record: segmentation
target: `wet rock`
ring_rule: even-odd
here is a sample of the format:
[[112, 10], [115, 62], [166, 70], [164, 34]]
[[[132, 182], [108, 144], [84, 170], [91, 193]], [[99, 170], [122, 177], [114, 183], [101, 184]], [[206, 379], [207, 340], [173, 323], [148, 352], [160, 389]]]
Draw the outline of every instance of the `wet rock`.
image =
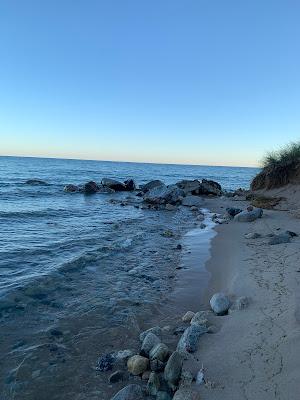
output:
[[261, 237], [262, 236], [258, 233], [254, 232], [253, 233], [249, 233], [244, 235], [245, 238], [248, 239], [256, 239]]
[[163, 362], [167, 359], [169, 354], [169, 350], [168, 346], [163, 343], [159, 343], [152, 348], [149, 354], [151, 360], [157, 359], [158, 360]]
[[50, 334], [53, 336], [58, 337], [63, 336], [63, 332], [61, 330], [57, 329], [52, 329], [51, 331], [50, 329]]
[[103, 178], [101, 182], [102, 185], [107, 187], [116, 191], [124, 191], [126, 190], [126, 186], [123, 183], [113, 179], [107, 178]]
[[162, 331], [160, 327], [158, 326], [154, 326], [156, 327], [153, 327], [141, 333], [139, 336], [140, 341], [143, 342], [147, 334], [150, 332], [160, 337], [162, 333]]
[[141, 187], [141, 191], [145, 193], [148, 191], [160, 186], [165, 186], [163, 182], [159, 180], [154, 180], [147, 183]]
[[150, 360], [150, 367], [151, 371], [153, 371], [158, 372], [163, 371], [164, 367], [165, 367], [165, 363], [157, 359], [152, 359], [154, 360]]
[[170, 211], [176, 211], [177, 209], [178, 208], [174, 205], [168, 203], [167, 205], [166, 203], [165, 210]]
[[203, 199], [201, 199], [201, 197], [193, 195], [189, 195], [182, 199], [182, 205], [184, 206], [193, 207], [191, 206], [201, 207], [203, 204]]
[[99, 188], [96, 182], [92, 181], [90, 181], [86, 183], [83, 188], [83, 192], [86, 194], [93, 194], [98, 192]]
[[125, 189], [128, 191], [132, 191], [136, 189], [136, 185], [133, 179], [129, 179], [125, 181], [124, 180]]
[[185, 356], [186, 356], [186, 353], [192, 353], [196, 351], [197, 349], [200, 337], [204, 334], [207, 333], [207, 328], [201, 325], [195, 324], [193, 324], [185, 330], [181, 338], [178, 343], [177, 347], [177, 351], [181, 354]]
[[269, 240], [268, 244], [271, 245], [276, 245], [280, 244], [289, 243], [291, 238], [291, 236], [290, 235], [286, 233], [281, 233], [283, 234], [275, 235]]
[[193, 324], [200, 325], [206, 327], [208, 322], [206, 317], [204, 316], [208, 313], [204, 312], [200, 311], [201, 312], [197, 312], [193, 317], [190, 322]]
[[122, 381], [124, 378], [124, 372], [119, 370], [115, 371], [114, 373], [110, 375], [108, 380], [110, 384], [111, 383], [116, 383]]
[[172, 397], [167, 392], [163, 391], [158, 391], [156, 396], [156, 400], [172, 400]]
[[131, 357], [130, 357], [127, 362], [127, 367], [129, 372], [134, 375], [139, 375], [146, 371], [148, 369], [149, 365], [149, 359], [139, 355], [135, 355]]
[[148, 394], [152, 396], [156, 396], [157, 392], [159, 391], [160, 385], [160, 381], [159, 377], [155, 372], [151, 372], [147, 385], [147, 390]]
[[149, 203], [156, 204], [168, 204], [166, 203], [173, 204], [173, 205], [179, 203], [185, 195], [183, 191], [175, 185], [172, 185], [168, 186], [159, 186], [152, 189], [147, 192], [144, 196], [144, 201]]
[[144, 400], [144, 397], [143, 392], [141, 387], [135, 384], [131, 384], [127, 386], [119, 391], [115, 396], [110, 399], [112, 400]]
[[114, 360], [111, 354], [109, 353], [101, 356], [97, 361], [96, 370], [99, 371], [103, 372], [104, 371], [108, 371], [112, 369]]
[[263, 210], [260, 208], [253, 208], [253, 210], [248, 211], [250, 210], [243, 211], [237, 214], [234, 218], [235, 221], [242, 222], [252, 222], [259, 218], [261, 218], [263, 214]]
[[46, 181], [39, 179], [28, 179], [25, 183], [25, 184], [32, 185], [39, 185], [43, 186], [44, 185], [49, 185]]
[[168, 361], [165, 368], [164, 373], [164, 378], [169, 385], [172, 389], [177, 387], [180, 377], [182, 369], [183, 359], [179, 352], [175, 351], [176, 352], [173, 352]]
[[67, 184], [66, 186], [65, 184], [64, 191], [66, 192], [68, 192], [72, 193], [77, 192], [79, 191], [79, 187], [77, 185], [71, 184]]
[[187, 370], [188, 369], [183, 369], [181, 373], [180, 380], [180, 385], [191, 385], [194, 378], [194, 377], [191, 371]]
[[122, 350], [112, 353], [111, 355], [115, 361], [125, 361], [129, 358], [134, 355], [133, 351], [128, 349], [124, 350]]
[[226, 209], [226, 211], [229, 216], [229, 217], [233, 218], [234, 217], [238, 214], [243, 211], [242, 209], [231, 207], [230, 207]]
[[173, 334], [176, 335], [176, 336], [181, 334], [185, 331], [186, 327], [187, 326], [179, 326], [175, 328]]
[[210, 195], [217, 196], [221, 196], [222, 194], [222, 188], [220, 184], [212, 180], [210, 180], [202, 179], [201, 185], [199, 190], [199, 194]]
[[144, 356], [149, 356], [149, 353], [150, 351], [153, 347], [161, 342], [160, 338], [158, 336], [151, 332], [149, 332], [146, 336], [142, 344], [141, 351], [141, 355]]
[[228, 298], [225, 294], [221, 293], [217, 293], [213, 295], [210, 301], [210, 304], [213, 311], [218, 315], [222, 315], [226, 314], [230, 306], [230, 302]]
[[169, 230], [164, 231], [161, 235], [161, 236], [166, 237], [173, 237], [174, 235], [173, 231]]
[[180, 388], [179, 390], [175, 392], [175, 394], [173, 398], [173, 400], [201, 400], [200, 395], [197, 391], [191, 388]]
[[187, 311], [185, 315], [182, 317], [182, 321], [188, 323], [190, 322], [195, 315], [196, 314], [192, 311]]
[[101, 193], [110, 194], [115, 193], [115, 190], [106, 186], [100, 185], [98, 187], [98, 192]]
[[199, 194], [199, 190], [201, 186], [201, 184], [199, 180], [183, 180], [176, 183], [177, 186], [184, 191], [185, 195], [190, 195], [190, 194], [194, 195]]

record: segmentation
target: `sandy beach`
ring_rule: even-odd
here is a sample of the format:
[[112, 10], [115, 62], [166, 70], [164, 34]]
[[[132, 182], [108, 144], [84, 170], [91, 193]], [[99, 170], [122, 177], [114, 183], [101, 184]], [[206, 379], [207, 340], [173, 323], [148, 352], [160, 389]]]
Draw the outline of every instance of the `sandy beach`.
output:
[[[299, 256], [299, 240], [296, 236], [290, 243], [274, 245], [269, 245], [266, 235], [279, 233], [287, 230], [299, 232], [299, 221], [287, 211], [265, 210], [262, 218], [250, 223], [233, 222], [217, 227], [218, 234], [212, 241], [212, 255], [206, 266], [212, 274], [209, 288], [206, 294], [207, 300], [216, 292], [223, 291], [233, 300], [240, 296], [246, 296], [249, 300], [249, 304], [245, 309], [231, 311], [225, 316], [212, 316], [209, 320], [216, 328], [216, 333], [202, 336], [196, 357], [199, 361], [197, 368], [204, 364], [206, 380], [210, 383], [200, 387], [201, 398], [230, 400], [279, 399], [285, 400], [297, 399], [300, 391], [300, 383], [298, 377], [298, 356], [300, 349], [299, 308], [299, 287], [300, 281]], [[256, 232], [262, 236], [255, 239], [246, 239], [243, 235]]]

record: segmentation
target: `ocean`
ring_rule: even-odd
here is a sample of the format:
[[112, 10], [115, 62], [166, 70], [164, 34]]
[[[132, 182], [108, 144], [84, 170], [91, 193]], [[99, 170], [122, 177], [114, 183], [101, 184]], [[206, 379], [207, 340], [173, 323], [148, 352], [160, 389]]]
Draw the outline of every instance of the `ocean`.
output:
[[[124, 193], [85, 195], [81, 193], [66, 193], [63, 189], [67, 183], [82, 184], [91, 180], [98, 182], [104, 177], [120, 180], [133, 179], [140, 185], [154, 179], [159, 179], [169, 185], [183, 179], [211, 179], [220, 183], [224, 189], [248, 188], [251, 180], [259, 170], [255, 168], [147, 164], [135, 163], [13, 157], [0, 157], [0, 321], [1, 325], [0, 348], [1, 359], [0, 370], [0, 398], [7, 399], [73, 399], [95, 398], [99, 400], [107, 398], [107, 394], [98, 391], [105, 380], [95, 372], [94, 367], [98, 356], [112, 347], [128, 348], [133, 332], [138, 332], [140, 328], [173, 289], [175, 282], [174, 266], [180, 265], [182, 255], [174, 250], [184, 234], [193, 228], [189, 212], [185, 207], [175, 212], [144, 210], [133, 206], [135, 194]], [[46, 185], [30, 185], [25, 182], [30, 179], [42, 179]], [[175, 232], [171, 238], [162, 236], [165, 231]], [[127, 206], [121, 206], [123, 201], [128, 202]]]

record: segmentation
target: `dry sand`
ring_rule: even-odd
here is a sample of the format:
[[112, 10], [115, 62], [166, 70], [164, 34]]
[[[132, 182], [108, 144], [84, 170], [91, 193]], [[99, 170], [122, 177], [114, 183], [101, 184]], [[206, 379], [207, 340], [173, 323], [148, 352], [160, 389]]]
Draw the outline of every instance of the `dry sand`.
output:
[[267, 400], [271, 399], [292, 400], [300, 399], [300, 289], [300, 238], [296, 237], [289, 243], [270, 246], [266, 237], [255, 239], [246, 239], [243, 235], [252, 231], [265, 235], [290, 230], [300, 234], [300, 220], [287, 211], [273, 211], [265, 210], [263, 218], [251, 223], [232, 222], [217, 228], [219, 233], [213, 241], [211, 258], [206, 267], [211, 271], [212, 277], [206, 297], [207, 304], [211, 294], [222, 290], [233, 298], [246, 295], [250, 300], [249, 306], [242, 310], [236, 310], [223, 317], [212, 316], [209, 321], [216, 326], [217, 333], [202, 336], [196, 356], [197, 361], [193, 368], [198, 369], [203, 362], [205, 370], [205, 377], [210, 383], [200, 386], [201, 399], [207, 400]]

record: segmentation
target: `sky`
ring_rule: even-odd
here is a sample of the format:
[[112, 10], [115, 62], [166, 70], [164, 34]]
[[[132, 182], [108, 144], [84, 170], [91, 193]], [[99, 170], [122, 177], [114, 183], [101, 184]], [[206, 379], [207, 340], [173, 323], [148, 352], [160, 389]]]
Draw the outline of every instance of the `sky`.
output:
[[0, 0], [0, 155], [12, 155], [192, 164], [257, 166], [266, 151], [276, 149], [288, 142], [300, 139], [300, 0], [105, 0]]

